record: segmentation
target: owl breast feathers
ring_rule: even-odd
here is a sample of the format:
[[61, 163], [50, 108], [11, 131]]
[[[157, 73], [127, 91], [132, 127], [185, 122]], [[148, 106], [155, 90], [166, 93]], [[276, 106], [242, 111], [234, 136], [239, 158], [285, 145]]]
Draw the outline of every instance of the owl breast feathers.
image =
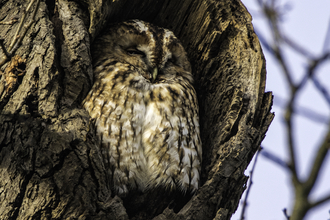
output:
[[145, 190], [157, 187], [163, 187], [171, 190], [176, 189], [193, 192], [199, 187], [202, 153], [199, 126], [198, 106], [196, 93], [192, 85], [193, 81], [190, 64], [183, 47], [171, 31], [137, 20], [132, 20], [110, 26], [95, 42], [93, 48], [94, 71], [95, 81], [91, 90], [83, 102], [83, 106], [88, 112], [95, 125], [101, 144], [101, 149], [112, 186], [117, 194], [124, 195], [131, 189]]

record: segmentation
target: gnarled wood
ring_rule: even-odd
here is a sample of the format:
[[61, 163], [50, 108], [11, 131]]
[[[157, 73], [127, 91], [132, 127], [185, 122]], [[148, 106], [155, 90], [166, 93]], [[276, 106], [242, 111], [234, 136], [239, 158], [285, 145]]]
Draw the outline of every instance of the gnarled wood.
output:
[[[36, 17], [36, 21], [25, 37], [16, 54], [26, 60], [24, 74], [18, 78], [16, 86], [8, 92], [3, 74], [0, 81], [0, 219], [153, 219], [157, 220], [170, 219], [229, 219], [236, 209], [247, 180], [244, 171], [258, 148], [274, 116], [270, 111], [272, 100], [272, 93], [265, 93], [265, 62], [258, 39], [253, 30], [249, 13], [240, 1], [192, 0], [179, 1], [169, 0], [157, 0], [75, 1], [60, 0], [41, 2]], [[172, 30], [185, 47], [191, 62], [200, 105], [200, 118], [203, 146], [202, 186], [191, 199], [189, 195], [181, 199], [179, 194], [173, 192], [168, 195], [156, 190], [146, 194], [134, 193], [124, 200], [111, 194], [97, 142], [87, 114], [80, 105], [93, 83], [93, 77], [90, 52], [91, 42], [108, 22], [117, 22], [132, 18], [141, 19]], [[9, 20], [14, 17], [20, 17], [28, 2], [21, 0], [0, 0], [0, 20]], [[0, 25], [0, 37], [4, 39], [5, 47], [9, 44], [18, 24], [9, 25]], [[3, 72], [9, 62], [1, 68]]]

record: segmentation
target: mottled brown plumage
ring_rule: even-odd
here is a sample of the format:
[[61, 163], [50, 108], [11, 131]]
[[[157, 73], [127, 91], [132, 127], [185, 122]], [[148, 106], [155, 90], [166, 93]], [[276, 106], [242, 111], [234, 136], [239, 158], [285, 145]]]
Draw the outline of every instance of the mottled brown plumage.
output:
[[171, 31], [137, 20], [133, 20], [110, 26], [95, 42], [93, 49], [95, 83], [83, 103], [84, 108], [88, 111], [95, 124], [98, 135], [101, 141], [102, 151], [111, 181], [112, 186], [117, 194], [124, 195], [131, 189], [137, 188], [143, 190], [160, 186], [170, 189], [179, 189], [183, 191], [195, 191], [199, 186], [202, 152], [199, 130], [198, 105], [195, 91], [192, 85], [193, 81], [190, 64], [183, 47]]

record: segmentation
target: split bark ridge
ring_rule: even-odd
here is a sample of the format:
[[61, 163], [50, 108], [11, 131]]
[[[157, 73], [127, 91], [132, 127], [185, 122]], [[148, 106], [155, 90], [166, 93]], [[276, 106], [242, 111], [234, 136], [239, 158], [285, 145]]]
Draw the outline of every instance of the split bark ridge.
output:
[[[265, 93], [265, 81], [266, 77], [265, 62], [258, 39], [253, 30], [250, 14], [239, 0], [234, 1], [230, 0], [187, 0], [183, 1], [165, 0], [147, 0], [85, 1], [51, 0], [40, 2], [34, 22], [15, 53], [22, 61], [16, 73], [4, 70], [13, 62], [13, 58], [1, 67], [0, 90], [0, 218], [5, 219], [205, 219], [229, 219], [235, 211], [246, 184], [245, 170], [264, 137], [274, 115], [270, 111], [272, 100], [272, 93]], [[141, 19], [172, 30], [184, 45], [192, 64], [200, 106], [200, 118], [203, 148], [202, 186], [192, 198], [186, 196], [183, 202], [176, 195], [170, 197], [160, 191], [153, 192], [148, 196], [140, 194], [125, 200], [111, 194], [94, 131], [89, 125], [88, 115], [81, 107], [81, 102], [93, 84], [93, 76], [90, 51], [91, 43], [107, 22], [117, 22], [132, 18]], [[0, 0], [0, 21], [8, 21], [20, 17], [29, 3], [23, 0]], [[8, 46], [15, 33], [18, 23], [8, 25], [0, 25], [0, 36], [4, 41], [4, 47]], [[9, 89], [6, 80], [13, 80]]]

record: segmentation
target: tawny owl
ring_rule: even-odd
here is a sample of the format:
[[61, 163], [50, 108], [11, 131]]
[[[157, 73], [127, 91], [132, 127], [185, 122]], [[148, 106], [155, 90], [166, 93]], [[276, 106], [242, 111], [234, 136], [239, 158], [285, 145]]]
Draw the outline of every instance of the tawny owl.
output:
[[137, 20], [132, 20], [110, 26], [95, 42], [93, 48], [94, 71], [95, 83], [82, 104], [95, 124], [97, 134], [100, 139], [102, 151], [113, 189], [120, 195], [124, 195], [131, 189], [145, 190], [157, 187], [193, 192], [199, 187], [202, 153], [199, 126], [198, 106], [196, 93], [192, 85], [193, 81], [190, 64], [182, 45], [172, 32], [166, 29], [154, 26], [146, 22]]

